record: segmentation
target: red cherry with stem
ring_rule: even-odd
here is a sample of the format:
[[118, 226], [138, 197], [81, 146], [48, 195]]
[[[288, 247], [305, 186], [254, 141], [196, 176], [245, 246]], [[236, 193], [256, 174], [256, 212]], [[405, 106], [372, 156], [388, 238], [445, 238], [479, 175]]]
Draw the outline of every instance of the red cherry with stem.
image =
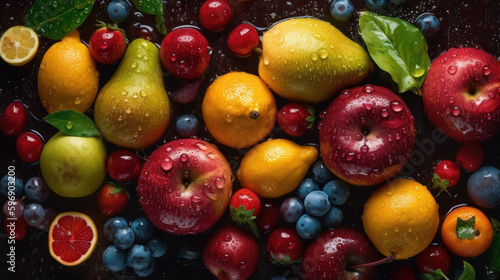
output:
[[122, 182], [131, 181], [137, 178], [140, 173], [141, 169], [141, 161], [139, 157], [134, 153], [130, 151], [123, 149], [119, 149], [114, 151], [108, 156], [106, 164], [106, 169], [109, 175], [114, 179]]
[[313, 108], [309, 106], [302, 103], [295, 102], [287, 103], [287, 104], [281, 108], [277, 115], [277, 119], [280, 126], [284, 131], [286, 133], [291, 136], [301, 136], [305, 134], [308, 130], [312, 129], [313, 124], [315, 120], [315, 112]]
[[416, 280], [416, 277], [414, 272], [412, 268], [407, 265], [402, 265], [398, 267], [391, 273], [391, 280]]
[[19, 241], [23, 239], [25, 237], [27, 230], [28, 225], [23, 216], [20, 217], [15, 220], [9, 220], [6, 215], [4, 218], [4, 230], [5, 232], [9, 237], [12, 236], [14, 240]]
[[217, 31], [221, 30], [227, 26], [231, 19], [232, 15], [231, 8], [229, 4], [226, 0], [206, 0], [202, 5], [200, 9], [199, 16], [200, 21], [203, 27], [211, 31]]
[[297, 262], [300, 258], [302, 254], [303, 249], [303, 245], [302, 240], [295, 230], [287, 228], [279, 228], [270, 233], [267, 242], [267, 248], [268, 256], [271, 261], [275, 263], [284, 264], [289, 264]]
[[24, 162], [30, 163], [34, 163], [39, 161], [42, 149], [44, 144], [42, 140], [39, 135], [33, 132], [21, 132], [16, 139], [16, 149], [19, 156]]
[[0, 116], [0, 130], [6, 135], [11, 137], [15, 136], [20, 133], [21, 130], [25, 127], [27, 120], [27, 114], [26, 109], [22, 103], [18, 101], [13, 101], [6, 107]]
[[450, 254], [444, 247], [437, 245], [430, 245], [425, 249], [417, 255], [416, 261], [418, 270], [421, 275], [438, 270], [439, 268], [445, 275], [449, 272], [451, 265], [451, 258]]
[[434, 174], [432, 179], [433, 185], [432, 189], [441, 189], [436, 196], [438, 196], [441, 192], [445, 191], [451, 196], [447, 189], [447, 188], [455, 186], [459, 180], [461, 175], [461, 171], [459, 166], [454, 162], [450, 160], [441, 160], [436, 166], [434, 170]]
[[261, 202], [261, 210], [259, 215], [256, 220], [256, 222], [258, 229], [264, 232], [268, 232], [275, 228], [281, 216], [280, 209], [280, 205], [276, 201], [268, 199], [262, 199]]
[[227, 42], [229, 48], [235, 55], [243, 57], [249, 56], [254, 49], [258, 46], [259, 42], [259, 37], [256, 29], [251, 24], [243, 23], [239, 25], [229, 34]]
[[479, 144], [475, 143], [467, 143], [462, 146], [458, 151], [455, 156], [455, 162], [463, 168], [468, 171], [475, 171], [480, 168], [484, 157], [484, 151], [483, 147]]
[[123, 30], [117, 27], [117, 25], [107, 25], [101, 21], [97, 26], [102, 28], [95, 31], [91, 36], [89, 43], [89, 49], [90, 53], [95, 60], [100, 63], [105, 64], [111, 64], [116, 62], [122, 58], [125, 52], [127, 46]]

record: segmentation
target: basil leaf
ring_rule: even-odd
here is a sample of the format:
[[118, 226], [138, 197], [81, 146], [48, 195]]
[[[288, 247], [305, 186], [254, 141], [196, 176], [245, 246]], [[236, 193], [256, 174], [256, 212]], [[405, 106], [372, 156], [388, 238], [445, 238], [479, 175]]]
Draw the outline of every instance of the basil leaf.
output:
[[443, 273], [441, 269], [436, 269], [438, 270], [428, 272], [423, 275], [423, 278], [426, 280], [439, 280], [443, 279], [445, 280], [449, 280], [449, 278]]
[[468, 262], [464, 261], [463, 260], [464, 265], [464, 269], [458, 280], [474, 280], [476, 276], [475, 270], [474, 269]]
[[420, 88], [422, 85], [430, 65], [430, 60], [427, 51], [427, 43], [423, 35], [420, 30], [408, 22], [400, 19], [378, 15], [377, 14], [365, 11], [360, 13], [360, 17], [359, 22], [361, 35], [367, 46], [369, 54], [377, 65], [383, 70], [389, 73], [394, 81], [398, 84], [400, 94], [409, 90], [421, 95]]
[[468, 219], [464, 220], [459, 217], [457, 219], [456, 231], [458, 238], [463, 239], [473, 239], [475, 235], [476, 230], [475, 227], [475, 216], [473, 216]]
[[158, 0], [155, 9], [155, 17], [157, 25], [158, 30], [161, 34], [166, 35], [167, 33], [166, 27], [164, 22], [163, 9], [163, 4], [161, 0]]
[[28, 12], [26, 18], [26, 25], [34, 30], [39, 34], [50, 39], [57, 40], [61, 39], [70, 32], [80, 26], [91, 12], [95, 0], [37, 0]]
[[43, 120], [57, 128], [67, 135], [74, 136], [88, 137], [97, 136], [101, 135], [94, 122], [89, 118], [85, 115], [75, 111], [71, 110], [62, 110], [50, 114], [43, 118]]
[[149, 14], [155, 15], [155, 13], [158, 2], [160, 3], [163, 1], [161, 0], [131, 0], [139, 11]]

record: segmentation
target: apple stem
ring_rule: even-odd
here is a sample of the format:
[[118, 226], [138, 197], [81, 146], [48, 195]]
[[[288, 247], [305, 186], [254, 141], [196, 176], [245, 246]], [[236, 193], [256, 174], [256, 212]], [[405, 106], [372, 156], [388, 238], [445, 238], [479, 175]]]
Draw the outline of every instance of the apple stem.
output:
[[374, 262], [362, 264], [355, 265], [348, 268], [349, 270], [353, 270], [359, 268], [376, 266], [381, 264], [393, 262], [395, 258], [393, 253], [390, 254], [390, 255], [385, 258]]

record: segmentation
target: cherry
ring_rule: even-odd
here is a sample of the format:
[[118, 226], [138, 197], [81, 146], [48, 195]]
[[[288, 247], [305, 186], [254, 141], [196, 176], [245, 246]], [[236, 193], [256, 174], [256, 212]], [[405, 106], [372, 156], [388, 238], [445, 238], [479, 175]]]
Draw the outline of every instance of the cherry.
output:
[[16, 149], [19, 156], [22, 160], [28, 163], [34, 163], [39, 161], [42, 149], [44, 144], [42, 140], [39, 135], [33, 132], [21, 132], [16, 139]]
[[244, 57], [249, 56], [254, 49], [258, 46], [259, 42], [259, 37], [256, 29], [251, 24], [243, 23], [239, 25], [229, 34], [227, 42], [229, 49], [238, 56]]
[[202, 5], [200, 9], [199, 18], [202, 25], [208, 30], [213, 31], [217, 31], [221, 30], [227, 26], [232, 17], [231, 8], [229, 4], [226, 0], [206, 0]]
[[484, 157], [484, 152], [483, 148], [480, 144], [474, 143], [467, 143], [462, 146], [455, 155], [455, 159], [458, 165], [459, 165], [463, 168], [468, 171], [475, 171], [480, 168]]
[[98, 62], [104, 64], [111, 64], [116, 62], [121, 59], [125, 52], [126, 48], [126, 44], [123, 31], [115, 26], [111, 26], [103, 24], [104, 26], [93, 33], [90, 39], [89, 44], [89, 50], [93, 58]]
[[434, 170], [434, 174], [432, 180], [433, 184], [434, 184], [432, 188], [437, 189], [441, 189], [437, 195], [444, 191], [448, 193], [447, 188], [455, 186], [458, 182], [461, 176], [461, 171], [459, 166], [454, 162], [450, 160], [441, 160], [436, 166]]
[[25, 127], [27, 120], [27, 113], [25, 108], [21, 102], [17, 101], [13, 101], [5, 108], [3, 112], [0, 116], [0, 129], [5, 135], [13, 137], [20, 133], [21, 130]]
[[302, 240], [295, 230], [287, 228], [278, 228], [271, 233], [268, 238], [267, 243], [267, 251], [269, 255], [269, 258], [272, 262], [284, 264], [290, 264], [298, 261], [302, 254], [303, 247]]
[[139, 157], [134, 153], [130, 151], [123, 149], [119, 149], [114, 151], [108, 156], [106, 164], [106, 169], [109, 175], [115, 180], [124, 182], [133, 180], [137, 178], [140, 172], [141, 168], [141, 161]]
[[281, 108], [277, 115], [277, 119], [280, 126], [284, 132], [291, 136], [301, 136], [307, 133], [308, 130], [312, 129], [312, 126], [315, 120], [315, 113], [313, 108], [302, 103], [296, 102], [290, 102]]
[[256, 220], [257, 228], [264, 232], [268, 232], [275, 228], [281, 216], [280, 209], [280, 205], [273, 200], [267, 199], [261, 199], [261, 208], [260, 213]]
[[426, 273], [435, 271], [439, 269], [445, 274], [448, 274], [451, 264], [451, 258], [450, 254], [444, 247], [437, 245], [430, 245], [425, 249], [417, 255], [416, 261], [418, 270], [421, 275], [423, 275]]
[[166, 70], [176, 77], [183, 79], [194, 79], [200, 77], [208, 67], [212, 51], [205, 37], [197, 30], [193, 28], [180, 28], [174, 30], [167, 34], [163, 40], [160, 47], [160, 57], [162, 64]]
[[15, 220], [9, 220], [7, 216], [5, 216], [4, 219], [4, 229], [7, 236], [13, 236], [14, 240], [19, 241], [23, 239], [25, 237], [27, 230], [28, 225], [23, 216], [20, 217]]

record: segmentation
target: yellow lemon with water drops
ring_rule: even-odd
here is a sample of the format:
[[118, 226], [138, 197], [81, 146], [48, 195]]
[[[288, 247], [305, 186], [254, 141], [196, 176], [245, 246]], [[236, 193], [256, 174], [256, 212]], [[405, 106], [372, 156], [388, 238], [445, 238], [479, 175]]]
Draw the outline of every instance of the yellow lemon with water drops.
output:
[[81, 42], [79, 32], [75, 30], [64, 37], [61, 41], [56, 43], [49, 48], [45, 54], [40, 65], [38, 76], [38, 91], [43, 107], [50, 113], [62, 110], [73, 110], [83, 113], [89, 109], [93, 104], [98, 91], [99, 75], [96, 65], [86, 45]]
[[419, 253], [427, 247], [431, 242], [436, 234], [439, 224], [439, 218], [438, 205], [432, 195], [426, 187], [411, 179], [406, 179], [400, 178], [389, 182], [377, 189], [369, 198], [365, 204], [362, 219], [364, 228], [367, 235], [372, 242], [379, 251], [386, 256], [393, 255], [395, 259], [407, 259]]
[[269, 134], [274, 126], [276, 118], [276, 104], [274, 96], [267, 86], [258, 76], [243, 72], [231, 72], [217, 78], [207, 89], [202, 105], [202, 109], [203, 119], [208, 130], [213, 137], [219, 142], [227, 146], [234, 148], [247, 148], [257, 143]]
[[16, 66], [21, 66], [31, 61], [36, 54], [39, 44], [39, 40], [37, 34], [31, 28], [22, 26], [14, 26], [5, 31], [0, 38], [0, 55], [2, 59], [11, 65]]
[[244, 156], [237, 172], [237, 177], [242, 186], [251, 189], [261, 197], [268, 198], [275, 198], [280, 197], [291, 192], [297, 188], [305, 176], [311, 164], [315, 162], [319, 153], [316, 147], [312, 146], [303, 146], [286, 139], [274, 139], [266, 141], [255, 146]]

